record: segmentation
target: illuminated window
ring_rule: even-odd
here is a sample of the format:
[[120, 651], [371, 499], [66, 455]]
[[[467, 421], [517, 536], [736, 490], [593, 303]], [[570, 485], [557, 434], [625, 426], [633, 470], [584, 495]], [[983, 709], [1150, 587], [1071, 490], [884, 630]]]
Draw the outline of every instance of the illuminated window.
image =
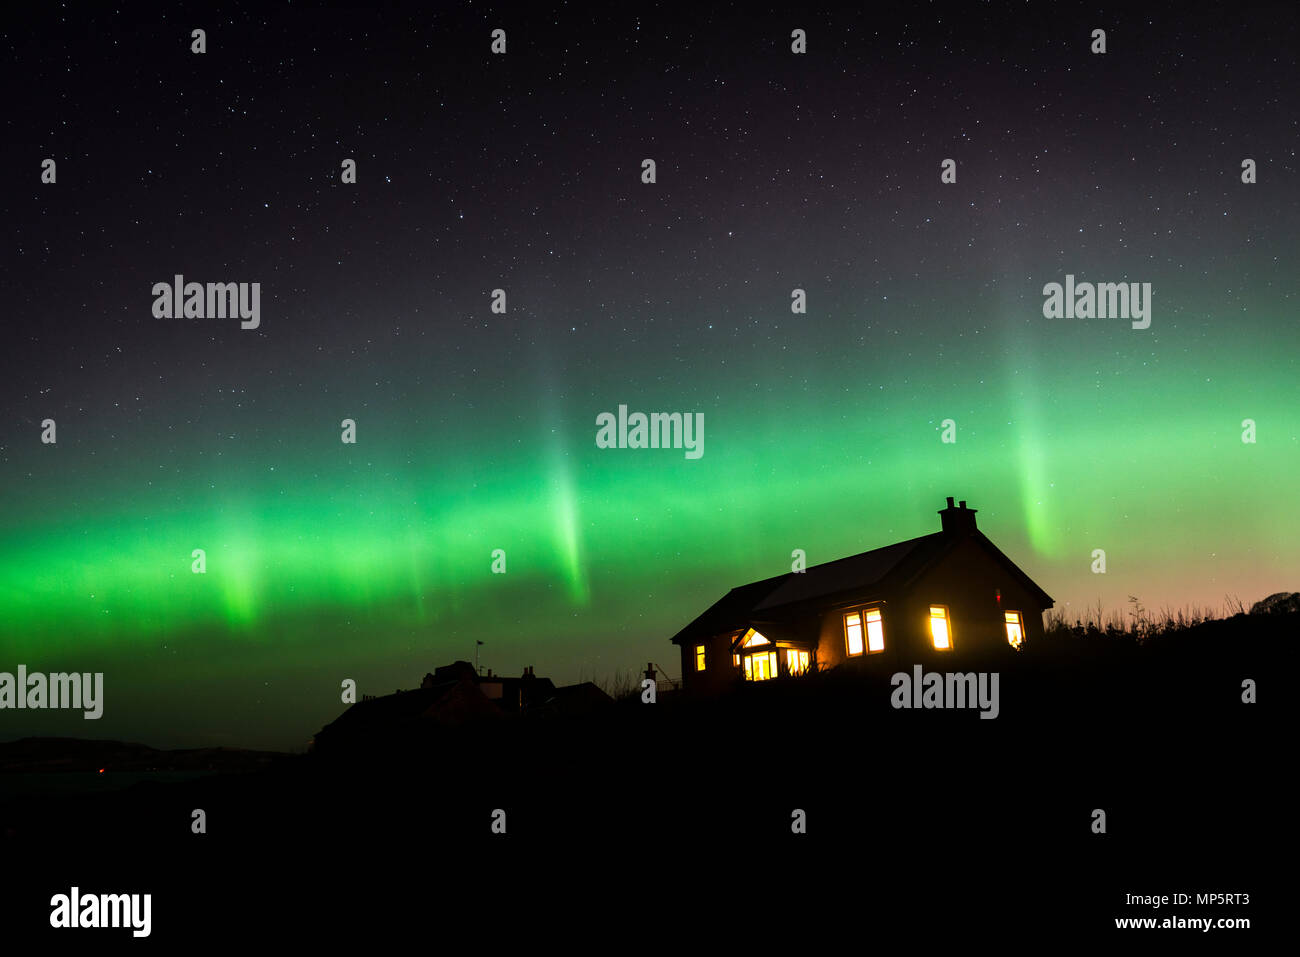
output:
[[853, 612], [845, 615], [846, 636], [849, 656], [855, 656], [863, 653], [863, 630], [865, 617], [866, 643], [867, 653], [883, 652], [884, 646], [882, 613], [879, 608], [871, 608], [861, 612]]
[[883, 625], [880, 608], [866, 610], [867, 646], [869, 653], [884, 651]]
[[705, 645], [695, 645], [696, 671], [705, 671]]
[[786, 649], [786, 662], [788, 672], [792, 675], [797, 675], [805, 673], [808, 669], [810, 661], [810, 652], [793, 649]]
[[743, 647], [752, 647], [771, 643], [766, 637], [756, 631], [751, 631], [750, 637], [744, 642]]
[[1015, 611], [1005, 612], [1005, 623], [1008, 643], [1014, 648], [1018, 649], [1022, 646], [1024, 639], [1023, 627], [1020, 613]]
[[845, 614], [845, 624], [848, 652], [850, 656], [860, 655], [863, 650], [863, 641], [861, 617], [859, 612]]
[[934, 647], [939, 650], [951, 650], [951, 643], [949, 614], [947, 606], [930, 606], [930, 624]]
[[776, 676], [778, 660], [776, 650], [764, 653], [752, 654], [744, 657], [744, 668], [746, 678], [754, 681], [767, 680]]
[[733, 666], [740, 666], [740, 654], [733, 654]]

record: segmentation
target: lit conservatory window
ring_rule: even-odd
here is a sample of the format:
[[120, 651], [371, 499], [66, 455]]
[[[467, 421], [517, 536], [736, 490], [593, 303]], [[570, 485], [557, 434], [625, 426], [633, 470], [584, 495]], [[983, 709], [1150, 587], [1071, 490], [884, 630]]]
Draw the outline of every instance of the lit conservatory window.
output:
[[750, 636], [744, 643], [743, 647], [751, 647], [769, 644], [769, 640], [764, 636], [756, 631], [752, 631]]
[[786, 656], [787, 670], [792, 675], [797, 675], [805, 673], [808, 669], [810, 661], [810, 652], [793, 649], [786, 649]]
[[869, 653], [884, 651], [883, 625], [881, 614], [881, 609], [876, 609], [869, 609], [865, 612], [867, 632], [867, 647]]
[[845, 614], [845, 624], [848, 652], [850, 656], [860, 655], [863, 650], [863, 641], [861, 615], [857, 612]]
[[1018, 649], [1022, 646], [1024, 639], [1024, 633], [1020, 613], [1015, 611], [1010, 611], [1005, 613], [1005, 619], [1008, 643], [1014, 648]]
[[696, 671], [705, 671], [705, 645], [695, 645]]
[[744, 659], [745, 676], [748, 680], [767, 680], [776, 676], [777, 672], [777, 654], [774, 650], [770, 652], [748, 655]]
[[934, 646], [938, 650], [951, 650], [949, 614], [947, 606], [930, 606], [930, 623]]

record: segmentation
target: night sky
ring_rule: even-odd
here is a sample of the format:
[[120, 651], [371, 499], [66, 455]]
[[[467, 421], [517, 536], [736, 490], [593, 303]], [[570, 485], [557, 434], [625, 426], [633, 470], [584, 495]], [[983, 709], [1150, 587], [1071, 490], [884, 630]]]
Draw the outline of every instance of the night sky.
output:
[[[0, 671], [104, 671], [105, 717], [92, 723], [76, 712], [3, 712], [0, 738], [55, 733], [157, 744], [296, 748], [341, 711], [340, 681], [385, 694], [458, 657], [516, 675], [527, 665], [561, 683], [679, 662], [669, 638], [731, 586], [788, 571], [794, 548], [814, 564], [938, 530], [945, 495], [968, 500], [983, 530], [1072, 616], [1088, 605], [1214, 608], [1300, 587], [1297, 71], [1296, 5], [1062, 9], [1053, 4], [857, 13], [613, 4], [548, 12], [471, 4], [455, 12], [245, 3], [214, 8], [49, 8], [5, 23], [0, 354]], [[596, 416], [619, 408], [704, 414], [704, 452], [596, 448]], [[260, 327], [242, 330], [238, 318], [155, 318], [152, 286], [185, 281], [261, 283]], [[1045, 318], [1043, 286], [1075, 281], [1151, 283], [1151, 320]], [[506, 55], [491, 54], [492, 29], [506, 30]], [[191, 573], [193, 549], [207, 550], [207, 574]], [[191, 53], [193, 28], [206, 29], [207, 53]], [[791, 52], [793, 29], [807, 30], [807, 54]], [[807, 314], [792, 313], [792, 289], [806, 290]], [[357, 161], [356, 185], [340, 182], [344, 159]], [[342, 419], [356, 420], [356, 444], [340, 441]], [[1094, 28], [1106, 30], [1106, 54], [1090, 53]], [[943, 159], [956, 159], [956, 183], [940, 182]], [[1093, 549], [1106, 550], [1107, 574], [1092, 573]], [[41, 183], [43, 159], [57, 161], [56, 183]], [[642, 159], [655, 159], [657, 182], [642, 183]], [[40, 441], [44, 419], [56, 420], [57, 443]], [[506, 551], [506, 575], [490, 572], [496, 548]], [[1257, 163], [1257, 183], [1242, 183], [1243, 159]]]

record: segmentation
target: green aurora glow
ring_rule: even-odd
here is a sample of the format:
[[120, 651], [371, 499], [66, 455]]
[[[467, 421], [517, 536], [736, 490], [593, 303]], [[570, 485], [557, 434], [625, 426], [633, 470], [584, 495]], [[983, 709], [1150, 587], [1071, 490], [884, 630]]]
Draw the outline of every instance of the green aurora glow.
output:
[[[15, 45], [11, 64], [29, 92], [13, 102], [2, 280], [9, 310], [0, 351], [0, 669], [105, 671], [106, 714], [6, 713], [0, 733], [117, 737], [155, 744], [296, 747], [340, 712], [339, 681], [384, 694], [482, 646], [482, 666], [572, 681], [679, 663], [669, 638], [730, 587], [788, 571], [794, 548], [815, 564], [937, 530], [945, 496], [968, 500], [982, 529], [1073, 617], [1086, 607], [1211, 608], [1300, 588], [1300, 391], [1296, 209], [1294, 48], [1288, 33], [1224, 21], [1113, 12], [1115, 52], [1089, 54], [1090, 16], [1017, 9], [1014, 18], [825, 13], [808, 56], [790, 55], [785, 13], [708, 14], [679, 29], [641, 27], [639, 10], [519, 13], [509, 60], [486, 62], [477, 9], [410, 19], [360, 9], [329, 17], [268, 8], [205, 59], [193, 57], [152, 12], [102, 9], [70, 33], [56, 8], [22, 37], [59, 37], [59, 57], [37, 38]], [[151, 316], [152, 283], [174, 276], [263, 283], [261, 326]], [[704, 454], [596, 448], [596, 416], [623, 403], [633, 410], [704, 413]], [[1041, 288], [1065, 277], [1153, 284], [1152, 322], [1044, 319]], [[36, 162], [60, 156], [58, 187], [38, 183]], [[356, 186], [338, 183], [343, 155], [362, 157]], [[659, 182], [643, 186], [637, 163], [658, 156]], [[939, 182], [944, 156], [959, 158], [958, 183]], [[509, 289], [508, 315], [487, 309], [494, 288]], [[1240, 161], [1258, 159], [1259, 183], [1241, 184]], [[43, 418], [58, 421], [57, 445], [38, 442]], [[791, 314], [791, 289], [807, 289], [808, 314]], [[339, 421], [356, 419], [358, 444], [340, 443]], [[193, 549], [206, 549], [207, 574], [190, 573]], [[957, 420], [957, 444], [939, 442], [945, 418]], [[490, 574], [495, 548], [507, 551], [507, 574]], [[1096, 548], [1107, 551], [1107, 574], [1090, 572]], [[1257, 422], [1257, 444], [1240, 441], [1246, 418]]]

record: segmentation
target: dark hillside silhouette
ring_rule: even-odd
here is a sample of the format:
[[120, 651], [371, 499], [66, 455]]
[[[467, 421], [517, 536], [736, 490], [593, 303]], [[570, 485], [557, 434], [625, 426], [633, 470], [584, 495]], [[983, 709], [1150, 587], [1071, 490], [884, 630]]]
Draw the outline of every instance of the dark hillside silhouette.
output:
[[[566, 715], [561, 708], [485, 720], [361, 726], [328, 751], [278, 761], [257, 773], [219, 776], [95, 798], [3, 799], [4, 859], [79, 861], [89, 882], [97, 869], [120, 874], [123, 862], [168, 861], [186, 889], [158, 909], [160, 921], [186, 913], [185, 894], [238, 885], [303, 908], [372, 906], [362, 874], [454, 859], [463, 879], [439, 907], [470, 908], [502, 880], [528, 889], [515, 906], [550, 913], [568, 899], [563, 875], [579, 859], [585, 872], [606, 876], [585, 904], [631, 918], [650, 899], [668, 907], [699, 885], [737, 887], [757, 863], [833, 883], [807, 906], [824, 915], [838, 894], [832, 874], [857, 874], [854, 885], [893, 920], [922, 919], [941, 883], [945, 912], [978, 925], [993, 902], [1011, 895], [1018, 921], [1059, 931], [1084, 894], [1104, 914], [1118, 885], [1246, 888], [1259, 874], [1242, 868], [1240, 848], [1273, 846], [1273, 814], [1286, 796], [1285, 762], [1262, 732], [1284, 707], [1288, 692], [1276, 683], [1300, 624], [1296, 613], [1236, 615], [1147, 641], [1055, 630], [995, 658], [955, 650], [946, 669], [1001, 672], [1000, 717], [982, 721], [974, 711], [894, 709], [888, 673], [850, 668], [735, 686], [706, 700], [672, 697], [650, 706], [634, 696], [593, 712]], [[320, 869], [321, 887], [277, 884], [275, 867], [250, 864], [284, 859]], [[497, 870], [501, 840], [523, 851], [533, 866]], [[66, 820], [83, 822], [111, 857], [89, 855]], [[208, 840], [188, 834], [189, 811], [199, 806], [210, 816]], [[398, 694], [387, 707], [416, 708], [437, 690]], [[1088, 815], [1104, 807], [1109, 832], [1091, 834]], [[1259, 682], [1259, 704], [1242, 703], [1242, 680]], [[490, 814], [506, 811], [508, 834], [490, 834]], [[789, 832], [794, 809], [807, 813], [807, 834]]]

